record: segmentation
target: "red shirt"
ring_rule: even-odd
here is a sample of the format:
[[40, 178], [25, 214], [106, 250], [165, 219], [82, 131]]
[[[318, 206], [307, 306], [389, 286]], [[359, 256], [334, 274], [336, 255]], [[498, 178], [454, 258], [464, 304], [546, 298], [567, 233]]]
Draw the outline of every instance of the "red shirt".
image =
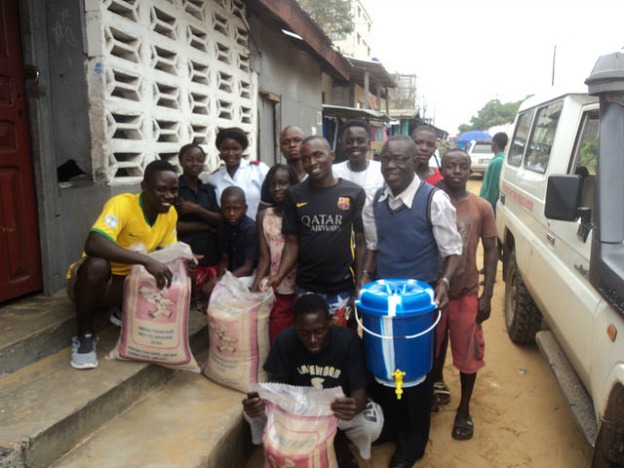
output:
[[435, 173], [424, 181], [434, 186], [437, 186], [437, 182], [443, 178], [438, 168], [433, 168], [434, 172]]

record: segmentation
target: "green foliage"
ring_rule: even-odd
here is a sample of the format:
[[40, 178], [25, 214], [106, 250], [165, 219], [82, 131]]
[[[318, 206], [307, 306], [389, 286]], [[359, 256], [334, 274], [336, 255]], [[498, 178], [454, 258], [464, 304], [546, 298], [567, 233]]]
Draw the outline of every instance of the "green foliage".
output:
[[513, 122], [518, 109], [526, 98], [515, 102], [502, 103], [497, 99], [490, 100], [485, 106], [478, 111], [477, 115], [472, 117], [469, 124], [461, 124], [458, 129], [461, 134], [471, 130], [484, 130], [497, 125]]
[[297, 0], [300, 5], [312, 18], [328, 36], [332, 34], [347, 34], [353, 31], [354, 27], [353, 21], [353, 17], [350, 0]]
[[580, 151], [579, 160], [576, 165], [581, 165], [586, 166], [590, 174], [596, 174], [596, 166], [598, 151], [598, 139], [593, 140], [587, 140], [583, 142]]

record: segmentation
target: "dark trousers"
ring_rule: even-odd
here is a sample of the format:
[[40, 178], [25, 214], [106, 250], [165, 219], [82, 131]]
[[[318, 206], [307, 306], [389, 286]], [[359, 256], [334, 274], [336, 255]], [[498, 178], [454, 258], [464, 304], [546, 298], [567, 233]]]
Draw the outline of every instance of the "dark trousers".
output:
[[384, 424], [382, 432], [376, 443], [396, 441], [396, 454], [411, 460], [415, 461], [423, 457], [429, 437], [430, 427], [433, 380], [431, 371], [423, 382], [415, 387], [405, 388], [401, 400], [396, 399], [395, 388], [385, 386], [375, 382], [370, 386], [370, 392], [372, 399], [381, 405], [384, 413]]

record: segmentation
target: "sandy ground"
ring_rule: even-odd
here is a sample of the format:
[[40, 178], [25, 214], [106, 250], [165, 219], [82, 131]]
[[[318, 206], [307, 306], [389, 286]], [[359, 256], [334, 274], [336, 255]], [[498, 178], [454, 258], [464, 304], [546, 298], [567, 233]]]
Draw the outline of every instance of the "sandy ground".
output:
[[[486, 366], [478, 375], [471, 405], [471, 412], [475, 426], [475, 437], [469, 441], [455, 441], [450, 434], [460, 393], [458, 373], [449, 361], [450, 349], [445, 368], [445, 379], [451, 390], [451, 402], [433, 415], [429, 444], [425, 456], [414, 466], [425, 467], [465, 468], [470, 467], [548, 467], [583, 468], [591, 465], [591, 449], [574, 420], [550, 368], [536, 346], [521, 347], [513, 344], [507, 336], [503, 316], [504, 286], [500, 263], [491, 317], [484, 325], [486, 348], [485, 354]], [[372, 458], [367, 461], [359, 460], [361, 467], [379, 468], [387, 466], [394, 449], [393, 443], [373, 447]], [[246, 468], [263, 467], [262, 451], [257, 449]], [[479, 178], [469, 182], [469, 190], [477, 194], [481, 183]]]

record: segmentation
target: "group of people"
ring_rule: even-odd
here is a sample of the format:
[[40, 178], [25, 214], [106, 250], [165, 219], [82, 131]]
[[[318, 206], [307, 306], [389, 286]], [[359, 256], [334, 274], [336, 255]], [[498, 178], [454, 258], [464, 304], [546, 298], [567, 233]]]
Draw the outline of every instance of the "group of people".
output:
[[[361, 343], [353, 325], [353, 305], [361, 287], [375, 279], [412, 278], [431, 284], [442, 315], [436, 334], [436, 354], [442, 355], [450, 335], [453, 362], [461, 377], [461, 397], [451, 435], [458, 440], [471, 439], [474, 429], [469, 406], [478, 370], [484, 366], [482, 322], [489, 317], [497, 263], [496, 234], [492, 204], [466, 191], [471, 158], [461, 149], [451, 149], [443, 155], [440, 168], [429, 168], [429, 161], [436, 149], [436, 133], [432, 127], [417, 127], [410, 136], [393, 136], [384, 143], [378, 161], [369, 158], [372, 132], [365, 122], [350, 121], [343, 127], [340, 142], [348, 160], [336, 164], [329, 143], [322, 136], [307, 136], [296, 126], [285, 127], [280, 136], [280, 149], [287, 163], [269, 166], [242, 158], [249, 141], [239, 128], [222, 129], [215, 140], [224, 164], [204, 182], [199, 177], [205, 165], [205, 155], [200, 145], [186, 145], [180, 150], [179, 161], [184, 173], [178, 177], [173, 166], [164, 161], [154, 161], [147, 166], [139, 195], [121, 194], [108, 201], [88, 236], [83, 257], [70, 268], [68, 290], [76, 305], [79, 331], [73, 342], [72, 366], [81, 370], [98, 366], [92, 322], [96, 309], [121, 304], [123, 279], [132, 264], [142, 264], [155, 278], [159, 289], [171, 283], [171, 275], [166, 266], [131, 248], [141, 242], [147, 252], [169, 245], [177, 239], [190, 245], [200, 264], [194, 270], [193, 302], [205, 305], [216, 282], [226, 270], [245, 280], [253, 292], [272, 287], [277, 295], [269, 323], [271, 350], [264, 367], [273, 381], [326, 388], [340, 385], [346, 396], [333, 402], [332, 409], [341, 422], [335, 444], [340, 466], [358, 466], [344, 438], [365, 426], [370, 440], [397, 442], [390, 467], [410, 467], [423, 456], [428, 439], [435, 381], [442, 378], [434, 369], [420, 385], [404, 389], [403, 399], [397, 400], [394, 389], [373, 381], [366, 371]], [[254, 394], [242, 401], [247, 419], [262, 418], [264, 403]], [[480, 273], [476, 256], [479, 240], [484, 247], [483, 286], [480, 293]], [[305, 370], [327, 368], [334, 371], [315, 373]], [[359, 452], [367, 459], [371, 450]]]

